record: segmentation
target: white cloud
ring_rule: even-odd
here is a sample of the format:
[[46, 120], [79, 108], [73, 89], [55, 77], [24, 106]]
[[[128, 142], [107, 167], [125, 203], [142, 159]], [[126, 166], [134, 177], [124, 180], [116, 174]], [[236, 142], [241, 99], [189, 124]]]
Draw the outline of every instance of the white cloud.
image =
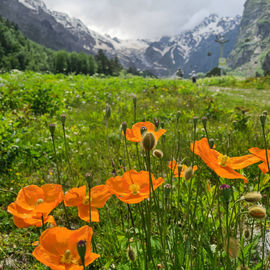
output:
[[245, 0], [154, 0], [66, 0], [43, 0], [49, 9], [65, 12], [71, 16], [79, 18], [91, 29], [95, 30], [104, 34], [108, 34], [122, 38], [156, 38], [165, 35], [171, 35], [178, 34], [182, 31], [191, 28], [197, 24], [210, 14], [215, 13], [221, 16], [229, 16], [242, 15], [243, 7]]

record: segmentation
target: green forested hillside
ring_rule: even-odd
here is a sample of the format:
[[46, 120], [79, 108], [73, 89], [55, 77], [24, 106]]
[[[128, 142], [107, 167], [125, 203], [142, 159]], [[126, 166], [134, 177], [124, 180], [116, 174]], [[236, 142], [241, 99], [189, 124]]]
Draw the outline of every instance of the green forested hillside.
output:
[[102, 73], [106, 75], [118, 75], [122, 68], [117, 58], [112, 59], [108, 59], [104, 53], [100, 50], [96, 56], [88, 55], [82, 52], [79, 53], [75, 52], [69, 53], [63, 50], [57, 51], [53, 51], [26, 38], [20, 31], [16, 25], [3, 18], [0, 15], [0, 71], [5, 72], [14, 69], [23, 70], [29, 70], [42, 72], [63, 73], [68, 74], [72, 73], [79, 74], [87, 74], [92, 75], [95, 73]]

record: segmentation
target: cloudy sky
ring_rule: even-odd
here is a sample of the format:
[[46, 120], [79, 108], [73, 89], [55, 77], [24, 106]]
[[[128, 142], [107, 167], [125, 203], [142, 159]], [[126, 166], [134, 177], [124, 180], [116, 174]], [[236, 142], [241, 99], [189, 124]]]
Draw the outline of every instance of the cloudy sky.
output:
[[67, 13], [71, 16], [79, 18], [91, 29], [104, 34], [108, 34], [122, 38], [144, 38], [153, 39], [165, 35], [172, 35], [177, 34], [184, 30], [191, 28], [200, 22], [205, 17], [212, 13], [216, 13], [221, 16], [229, 16], [242, 15], [243, 7], [245, 0], [75, 0], [43, 0], [49, 9], [60, 11]]

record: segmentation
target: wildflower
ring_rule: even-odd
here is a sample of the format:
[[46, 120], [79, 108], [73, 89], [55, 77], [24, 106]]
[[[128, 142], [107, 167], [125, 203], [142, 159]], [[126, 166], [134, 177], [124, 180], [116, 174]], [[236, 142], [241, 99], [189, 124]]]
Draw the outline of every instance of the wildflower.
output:
[[231, 189], [230, 185], [224, 184], [220, 185], [219, 187], [223, 201], [226, 203], [228, 203], [230, 201], [231, 197]]
[[[78, 188], [73, 188], [66, 193], [64, 198], [64, 202], [66, 206], [77, 206], [78, 210], [78, 216], [83, 220], [87, 222], [89, 222], [90, 221], [89, 210], [89, 196], [87, 190], [86, 192], [86, 187], [85, 185]], [[90, 195], [91, 205], [91, 221], [93, 222], [99, 222], [99, 215], [97, 207], [98, 208], [103, 208], [106, 202], [111, 196], [112, 195], [109, 190], [107, 186], [103, 185], [99, 185], [92, 188], [91, 189]]]
[[[265, 149], [261, 149], [256, 147], [252, 147], [254, 148], [249, 149], [249, 152], [255, 156], [259, 158], [259, 161], [263, 161], [264, 162], [258, 165], [258, 166], [265, 175], [269, 170], [267, 164], [266, 153]], [[267, 149], [268, 162], [270, 163], [270, 151], [268, 150]], [[268, 165], [270, 166], [270, 164]]]
[[52, 269], [57, 270], [78, 270], [83, 269], [81, 260], [77, 248], [77, 243], [81, 241], [86, 241], [86, 247], [84, 259], [86, 267], [99, 257], [99, 255], [91, 252], [91, 248], [92, 228], [85, 226], [77, 230], [69, 230], [63, 227], [57, 227], [48, 229], [41, 234], [40, 239], [40, 243], [33, 252], [33, 256], [39, 261]]
[[[123, 176], [118, 176], [110, 178], [105, 182], [112, 194], [113, 194], [120, 200], [126, 203], [131, 204], [135, 204], [140, 202], [145, 199], [149, 198], [149, 172], [145, 171], [138, 172], [134, 170], [131, 170], [124, 173]], [[153, 191], [165, 181], [161, 177], [155, 180], [153, 174], [151, 174], [151, 178], [153, 186]]]
[[251, 217], [259, 219], [264, 219], [266, 216], [266, 209], [263, 207], [259, 205], [255, 205], [248, 208], [248, 213]]
[[160, 140], [159, 139], [166, 131], [165, 129], [161, 129], [156, 132], [155, 131], [155, 125], [149, 122], [139, 122], [135, 124], [134, 124], [131, 129], [127, 128], [126, 133], [126, 139], [133, 142], [141, 142], [142, 138], [141, 129], [143, 127], [145, 128], [147, 132], [151, 132], [155, 137], [156, 141]]
[[[195, 146], [194, 153], [200, 156], [203, 161], [205, 162], [208, 167], [215, 171], [215, 173], [221, 177], [229, 179], [243, 179], [246, 184], [248, 182], [247, 178], [234, 170], [236, 169], [241, 169], [246, 167], [252, 164], [259, 162], [259, 158], [258, 158], [253, 155], [246, 155], [238, 157], [233, 157], [231, 158], [225, 155], [223, 155], [214, 149], [210, 149], [206, 137], [200, 140], [195, 142]], [[191, 143], [191, 150], [193, 150], [193, 143]]]
[[61, 185], [53, 184], [46, 184], [40, 187], [34, 185], [30, 185], [25, 187], [20, 190], [17, 197], [15, 201], [8, 206], [8, 210], [13, 216], [13, 220], [15, 225], [20, 228], [25, 228], [31, 226], [41, 227], [43, 223], [49, 222], [55, 225], [54, 217], [47, 215], [63, 200], [64, 194]]
[[262, 195], [258, 192], [250, 192], [246, 194], [243, 197], [244, 200], [248, 202], [257, 202], [261, 200], [262, 199]]
[[[188, 178], [192, 171], [192, 175], [193, 177], [194, 172], [199, 168], [195, 165], [196, 166], [193, 166], [192, 170], [188, 168], [192, 168], [185, 165], [181, 165], [181, 168], [180, 177], [185, 177], [186, 181], [187, 180], [191, 178], [186, 179]], [[175, 177], [178, 177], [179, 173], [178, 167], [179, 167], [176, 161], [174, 160], [171, 162], [169, 162], [169, 168], [173, 169], [173, 173]]]

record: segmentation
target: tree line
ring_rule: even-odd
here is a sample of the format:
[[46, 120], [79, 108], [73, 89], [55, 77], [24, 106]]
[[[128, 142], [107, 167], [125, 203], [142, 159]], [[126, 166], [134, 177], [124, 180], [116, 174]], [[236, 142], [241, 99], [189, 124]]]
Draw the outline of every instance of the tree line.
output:
[[123, 68], [120, 63], [117, 57], [110, 59], [106, 56], [102, 50], [99, 50], [95, 56], [81, 52], [80, 53], [74, 52], [70, 53], [64, 50], [54, 51], [36, 43], [28, 39], [22, 34], [17, 25], [0, 16], [0, 72], [7, 72], [13, 69], [23, 70], [21, 71], [30, 70], [40, 72], [46, 72], [70, 74], [71, 73], [92, 75], [96, 73], [107, 75], [118, 75]]

